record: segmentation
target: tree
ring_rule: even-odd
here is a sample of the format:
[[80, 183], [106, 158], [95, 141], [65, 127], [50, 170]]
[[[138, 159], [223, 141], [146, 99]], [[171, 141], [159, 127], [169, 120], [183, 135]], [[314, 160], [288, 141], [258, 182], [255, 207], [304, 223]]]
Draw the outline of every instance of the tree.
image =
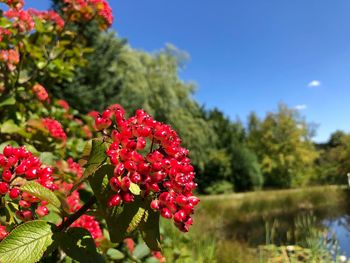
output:
[[335, 131], [330, 137], [329, 141], [324, 145], [319, 158], [317, 160], [317, 175], [312, 180], [317, 183], [328, 184], [347, 184], [347, 175], [350, 171], [350, 135], [342, 131]]
[[257, 157], [254, 152], [249, 149], [244, 145], [235, 145], [231, 150], [232, 174], [233, 178], [232, 179], [236, 192], [237, 191], [259, 190], [263, 186], [264, 180]]
[[249, 131], [247, 143], [250, 148], [257, 154], [263, 174], [264, 174], [265, 186], [270, 187], [289, 187], [306, 183], [314, 172], [314, 162], [318, 155], [312, 142], [308, 124], [301, 118], [297, 111], [290, 109], [281, 103], [276, 113], [269, 112], [263, 120], [259, 120], [253, 113], [249, 118]]

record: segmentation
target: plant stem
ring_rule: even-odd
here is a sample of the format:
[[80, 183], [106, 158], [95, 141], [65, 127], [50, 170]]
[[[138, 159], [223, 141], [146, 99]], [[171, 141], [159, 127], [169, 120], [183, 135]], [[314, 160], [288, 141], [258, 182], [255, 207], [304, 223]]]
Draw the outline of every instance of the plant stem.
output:
[[59, 226], [59, 230], [62, 231], [63, 231], [66, 229], [78, 219], [88, 210], [97, 202], [96, 196], [93, 196], [75, 213], [70, 216]]

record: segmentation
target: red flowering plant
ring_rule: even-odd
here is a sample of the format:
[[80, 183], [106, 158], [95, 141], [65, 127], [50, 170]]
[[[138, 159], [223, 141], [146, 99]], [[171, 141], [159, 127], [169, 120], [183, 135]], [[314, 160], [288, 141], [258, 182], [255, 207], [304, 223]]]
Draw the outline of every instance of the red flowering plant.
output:
[[[188, 156], [188, 150], [182, 147], [180, 138], [171, 127], [155, 120], [143, 110], [139, 110], [128, 119], [121, 105], [112, 105], [102, 113], [94, 112], [84, 115], [75, 110], [66, 101], [53, 98], [44, 83], [56, 83], [71, 77], [77, 65], [84, 63], [83, 54], [88, 51], [84, 46], [84, 39], [78, 30], [90, 22], [97, 23], [102, 31], [111, 25], [113, 19], [111, 10], [106, 0], [65, 0], [60, 12], [25, 9], [24, 0], [0, 0], [1, 6], [7, 6], [6, 10], [0, 10], [0, 201], [0, 262], [36, 262], [45, 257], [51, 260], [75, 260], [81, 262], [100, 262], [124, 259], [138, 261], [151, 258], [160, 262], [165, 262], [160, 250], [159, 220], [161, 216], [172, 221], [179, 230], [187, 232], [192, 224], [192, 213], [200, 200], [192, 194], [196, 186], [194, 169]], [[145, 243], [135, 244], [132, 238], [137, 239], [142, 238]]]

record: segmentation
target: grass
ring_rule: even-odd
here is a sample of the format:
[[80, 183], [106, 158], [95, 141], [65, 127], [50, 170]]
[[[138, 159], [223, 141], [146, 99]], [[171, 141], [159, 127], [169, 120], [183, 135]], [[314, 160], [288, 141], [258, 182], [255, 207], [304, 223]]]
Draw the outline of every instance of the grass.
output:
[[[337, 216], [336, 212], [343, 212], [340, 207], [347, 208], [346, 204], [349, 199], [349, 192], [346, 187], [332, 186], [323, 186], [289, 190], [267, 191], [209, 196], [202, 196], [200, 205], [194, 216], [194, 224], [188, 234], [183, 235], [163, 219], [162, 227], [169, 239], [163, 241], [166, 245], [165, 254], [169, 262], [185, 263], [200, 262], [218, 262], [222, 263], [243, 262], [261, 262], [257, 250], [258, 245], [267, 243], [268, 228], [282, 229], [286, 237], [276, 241], [282, 243], [289, 239], [290, 242], [295, 242], [297, 238], [294, 233], [288, 232], [290, 226], [283, 223], [285, 219], [301, 212], [312, 212], [317, 217], [323, 217], [325, 213], [328, 217]], [[251, 243], [248, 235], [256, 236], [256, 240]], [[275, 221], [275, 218], [281, 218], [280, 222]], [[278, 225], [272, 227], [273, 223]]]

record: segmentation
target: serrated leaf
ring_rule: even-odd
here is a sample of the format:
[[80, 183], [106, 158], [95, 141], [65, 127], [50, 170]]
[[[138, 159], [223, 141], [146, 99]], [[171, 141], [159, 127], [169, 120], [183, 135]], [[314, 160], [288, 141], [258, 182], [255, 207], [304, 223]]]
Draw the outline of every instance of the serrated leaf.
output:
[[[142, 204], [138, 204], [138, 202], [135, 203], [135, 201], [130, 204], [133, 204], [137, 206], [137, 208], [128, 208], [128, 206], [129, 204], [124, 205], [124, 211], [122, 212], [126, 213], [126, 210], [129, 209], [131, 210], [132, 218], [131, 219], [126, 230], [127, 234], [128, 234], [134, 231], [139, 225], [144, 216], [145, 212], [145, 209], [140, 205], [144, 205]], [[137, 209], [136, 214], [135, 211], [134, 213], [135, 209]]]
[[0, 262], [3, 263], [31, 263], [38, 262], [41, 258], [48, 247], [52, 242], [52, 234], [51, 226], [47, 223], [41, 220], [37, 220], [35, 221], [31, 221], [23, 224], [14, 229], [4, 240], [0, 242]]
[[159, 212], [154, 212], [153, 210], [149, 209], [148, 210], [148, 215], [142, 223], [140, 227], [142, 237], [145, 242], [150, 249], [156, 251], [161, 251], [160, 235], [159, 216], [160, 218]]
[[110, 165], [102, 165], [94, 174], [89, 177], [89, 182], [92, 189], [99, 203], [98, 208], [101, 213], [106, 220], [110, 235], [110, 240], [115, 243], [121, 242], [126, 236], [132, 232], [138, 227], [144, 216], [146, 203], [141, 197], [137, 196], [135, 197], [135, 201], [130, 203], [125, 203], [117, 207], [109, 208], [107, 206], [107, 202], [111, 195], [116, 194], [109, 188], [109, 178], [113, 177], [114, 166]]
[[32, 181], [28, 181], [30, 182], [26, 182], [21, 188], [21, 191], [26, 192], [34, 196], [40, 198], [38, 199], [44, 200], [48, 202], [58, 208], [60, 207], [61, 203], [60, 201], [54, 193], [40, 184], [36, 182]]
[[133, 252], [133, 256], [138, 259], [142, 259], [150, 254], [150, 250], [147, 245], [146, 245], [142, 243], [140, 244], [138, 244], [135, 248]]
[[105, 142], [104, 142], [100, 139], [93, 139], [92, 142], [91, 149], [88, 161], [86, 165], [85, 166], [84, 177], [87, 177], [96, 172], [99, 167], [106, 161], [107, 157], [105, 152], [106, 150]]
[[108, 249], [107, 253], [106, 253], [109, 258], [113, 260], [120, 260], [124, 258], [125, 256], [122, 252], [116, 249], [112, 248]]
[[141, 191], [140, 187], [138, 187], [140, 186], [134, 183], [132, 183], [131, 182], [130, 187], [129, 189], [132, 194], [136, 195], [140, 195]]
[[63, 234], [61, 238], [62, 242], [60, 242], [60, 248], [70, 257], [75, 260], [79, 262], [94, 263], [104, 262], [102, 255], [97, 252], [96, 246], [94, 240], [91, 236], [89, 231], [83, 228], [69, 228], [67, 232]]

